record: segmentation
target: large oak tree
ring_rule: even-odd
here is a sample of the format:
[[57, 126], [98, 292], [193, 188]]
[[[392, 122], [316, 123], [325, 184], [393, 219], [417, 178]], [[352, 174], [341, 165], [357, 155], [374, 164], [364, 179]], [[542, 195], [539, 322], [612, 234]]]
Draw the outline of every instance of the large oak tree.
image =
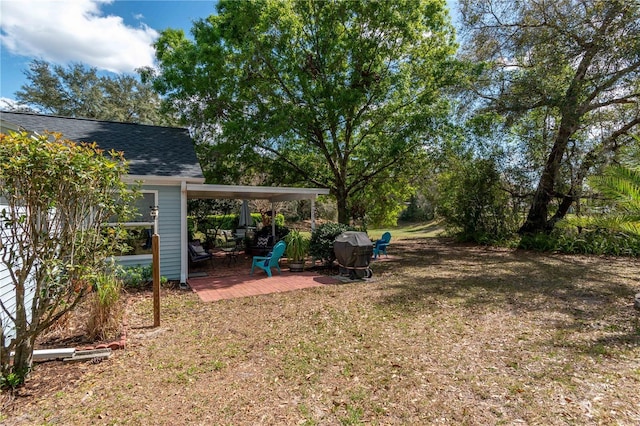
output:
[[505, 117], [505, 123], [517, 132], [529, 147], [541, 154], [541, 167], [532, 173], [537, 179], [529, 212], [520, 233], [548, 232], [581, 197], [585, 179], [615, 157], [619, 147], [632, 142], [630, 134], [640, 123], [640, 6], [638, 0], [529, 0], [516, 2], [509, 0], [461, 0], [467, 58], [486, 63], [485, 71], [476, 88], [481, 100], [479, 104], [484, 110], [491, 110]]
[[344, 1], [287, 1], [266, 0], [249, 2], [223, 1], [218, 3], [218, 14], [194, 23], [192, 40], [177, 30], [165, 30], [156, 44], [160, 70], [154, 85], [164, 94], [169, 105], [180, 113], [198, 136], [206, 163], [204, 167], [210, 181], [239, 180], [257, 171], [269, 173], [273, 182], [284, 184], [307, 184], [329, 188], [337, 200], [339, 222], [348, 222], [353, 208], [371, 197], [361, 194], [379, 187], [380, 197], [389, 197], [395, 191], [383, 182], [395, 182], [404, 197], [408, 175], [416, 174], [416, 165], [436, 136], [437, 123], [446, 117], [447, 109], [442, 90], [456, 80], [457, 66], [452, 56], [455, 52], [454, 35], [444, 0]]

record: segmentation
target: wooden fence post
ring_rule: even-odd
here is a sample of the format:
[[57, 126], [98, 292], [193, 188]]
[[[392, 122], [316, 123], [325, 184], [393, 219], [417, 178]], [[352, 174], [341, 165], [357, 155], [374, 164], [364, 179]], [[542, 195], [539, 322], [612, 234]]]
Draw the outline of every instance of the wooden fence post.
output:
[[153, 299], [154, 321], [154, 327], [160, 327], [160, 267], [159, 250], [160, 238], [158, 234], [154, 233], [152, 237], [152, 264], [153, 286]]

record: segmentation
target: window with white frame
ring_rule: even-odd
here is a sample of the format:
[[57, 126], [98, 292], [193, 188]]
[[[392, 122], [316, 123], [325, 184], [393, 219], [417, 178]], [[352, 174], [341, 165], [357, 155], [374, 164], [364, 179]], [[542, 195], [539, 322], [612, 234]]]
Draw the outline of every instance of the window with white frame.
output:
[[[140, 197], [136, 198], [134, 205], [134, 215], [129, 221], [118, 224], [126, 230], [125, 241], [128, 248], [124, 251], [119, 253], [113, 253], [117, 256], [129, 256], [152, 255], [152, 249], [151, 244], [153, 232], [154, 222], [151, 216], [151, 206], [158, 206], [158, 195], [157, 191], [145, 190], [140, 190]], [[116, 220], [114, 219], [111, 225], [115, 225]]]

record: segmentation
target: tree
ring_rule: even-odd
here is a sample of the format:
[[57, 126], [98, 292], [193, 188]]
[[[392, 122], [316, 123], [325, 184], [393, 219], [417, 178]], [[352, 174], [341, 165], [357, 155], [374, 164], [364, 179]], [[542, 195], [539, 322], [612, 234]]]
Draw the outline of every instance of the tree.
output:
[[35, 60], [30, 63], [29, 68], [25, 73], [29, 83], [22, 86], [16, 94], [17, 103], [28, 105], [44, 112], [56, 115], [148, 124], [168, 124], [168, 120], [160, 115], [160, 98], [153, 90], [150, 84], [142, 83], [132, 76], [118, 75], [113, 77], [99, 76], [96, 68], [88, 68], [81, 64], [74, 64], [67, 67], [54, 66], [42, 60]]
[[[283, 184], [308, 184], [328, 188], [337, 201], [339, 222], [348, 223], [355, 195], [369, 188], [374, 188], [396, 173], [415, 174], [418, 162], [425, 154], [424, 147], [437, 138], [436, 125], [447, 117], [447, 103], [442, 91], [458, 79], [459, 66], [452, 56], [455, 51], [454, 37], [444, 0], [361, 1], [280, 1], [272, 0], [241, 2], [223, 0], [218, 3], [218, 14], [194, 23], [192, 42], [179, 30], [165, 30], [155, 45], [161, 73], [155, 77], [155, 87], [166, 96], [166, 101], [194, 130], [207, 154], [205, 169], [215, 166], [215, 173], [207, 176], [218, 182], [226, 176], [247, 176], [256, 171], [270, 172], [270, 180]], [[406, 179], [399, 175], [396, 183], [401, 186]]]
[[[640, 94], [640, 38], [636, 36], [640, 30], [640, 6], [637, 1], [611, 0], [561, 0], [555, 1], [531, 0], [516, 2], [505, 0], [460, 0], [465, 32], [467, 58], [485, 62], [484, 74], [476, 86], [481, 108], [504, 114], [507, 127], [520, 126], [520, 130], [526, 130], [526, 123], [535, 120], [539, 125], [521, 133], [535, 149], [545, 152], [542, 168], [535, 171], [537, 182], [528, 215], [520, 233], [533, 233], [551, 230], [567, 213], [571, 205], [580, 199], [584, 182], [589, 175], [615, 157], [617, 150], [631, 140], [629, 134], [640, 122], [640, 109], [638, 105]], [[553, 200], [559, 200], [554, 212], [551, 206]]]
[[503, 188], [504, 184], [498, 171], [496, 158], [474, 158], [470, 153], [465, 156], [450, 158], [445, 170], [441, 171], [438, 176], [438, 202], [439, 212], [462, 240], [483, 243], [491, 243], [509, 238], [515, 233], [514, 208], [510, 201], [507, 193]]
[[[35, 339], [64, 314], [74, 308], [91, 286], [97, 273], [105, 268], [105, 259], [116, 246], [118, 233], [115, 228], [104, 228], [102, 224], [115, 215], [123, 218], [134, 195], [121, 180], [127, 169], [121, 153], [112, 152], [104, 153], [93, 144], [77, 144], [62, 138], [61, 134], [30, 135], [26, 133], [12, 133], [8, 135], [0, 134], [0, 196], [6, 199], [7, 207], [0, 214], [0, 261], [10, 274], [16, 306], [14, 310], [1, 299], [0, 305], [3, 315], [15, 328], [15, 337], [8, 342], [4, 331], [8, 324], [1, 324], [0, 340], [1, 348], [0, 372], [3, 379], [12, 375], [22, 382], [30, 370]], [[16, 352], [11, 364], [9, 357], [11, 350]]]

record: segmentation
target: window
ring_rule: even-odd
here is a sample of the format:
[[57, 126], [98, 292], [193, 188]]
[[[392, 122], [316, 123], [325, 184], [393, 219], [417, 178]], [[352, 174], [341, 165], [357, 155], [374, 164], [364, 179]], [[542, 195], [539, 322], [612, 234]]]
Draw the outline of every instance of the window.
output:
[[[126, 234], [124, 241], [128, 247], [127, 252], [113, 253], [117, 256], [137, 256], [141, 255], [147, 257], [152, 254], [151, 239], [153, 232], [154, 221], [151, 217], [151, 206], [157, 206], [158, 195], [157, 191], [147, 191], [140, 191], [141, 196], [135, 200], [134, 208], [136, 213], [133, 218], [126, 222], [120, 224], [125, 228]], [[115, 224], [115, 219], [111, 224]]]

